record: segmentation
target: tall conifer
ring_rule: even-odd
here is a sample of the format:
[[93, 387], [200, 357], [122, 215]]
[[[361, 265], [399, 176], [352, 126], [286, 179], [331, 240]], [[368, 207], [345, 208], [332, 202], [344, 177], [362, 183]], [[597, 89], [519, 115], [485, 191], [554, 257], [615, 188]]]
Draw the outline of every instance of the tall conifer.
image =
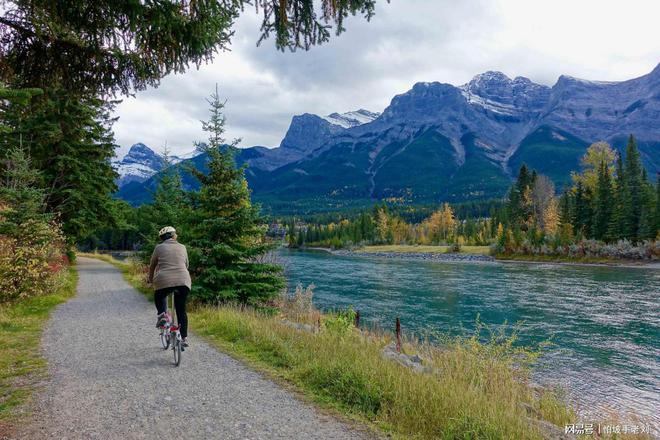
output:
[[194, 276], [193, 294], [204, 301], [210, 302], [231, 300], [257, 304], [278, 294], [284, 285], [280, 266], [263, 260], [264, 255], [273, 247], [265, 240], [266, 227], [259, 214], [259, 208], [251, 203], [250, 194], [244, 174], [244, 167], [236, 168], [232, 152], [234, 147], [224, 145], [223, 137], [225, 120], [223, 114], [224, 102], [220, 101], [217, 89], [208, 101], [210, 108], [210, 119], [203, 123], [203, 129], [209, 133], [207, 173], [192, 169], [193, 174], [201, 182], [201, 188], [194, 196], [195, 211], [192, 217], [192, 227], [190, 244], [191, 264]]
[[623, 229], [621, 234], [626, 238], [635, 241], [639, 238], [639, 231], [643, 197], [643, 177], [641, 160], [634, 137], [630, 135], [626, 151], [624, 175], [624, 185], [622, 197], [622, 214], [623, 218], [622, 225]]
[[616, 173], [615, 186], [613, 196], [613, 208], [610, 223], [608, 227], [607, 240], [610, 241], [615, 241], [622, 238], [623, 230], [623, 205], [625, 186], [625, 177], [623, 165], [623, 160], [621, 154], [617, 152], [616, 165]]
[[611, 216], [613, 205], [613, 199], [610, 175], [605, 162], [601, 162], [598, 172], [598, 177], [594, 209], [593, 237], [598, 240], [604, 240], [607, 235], [609, 225], [611, 221]]

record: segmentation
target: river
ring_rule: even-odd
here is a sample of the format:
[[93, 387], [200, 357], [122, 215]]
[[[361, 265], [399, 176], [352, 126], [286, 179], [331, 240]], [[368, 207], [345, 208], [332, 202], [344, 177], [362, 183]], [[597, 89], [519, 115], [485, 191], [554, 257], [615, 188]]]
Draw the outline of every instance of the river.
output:
[[401, 317], [403, 331], [420, 334], [430, 329], [452, 334], [460, 334], [474, 329], [478, 314], [482, 322], [496, 326], [505, 323], [520, 323], [520, 342], [532, 347], [551, 338], [553, 346], [546, 350], [534, 372], [534, 379], [544, 384], [560, 384], [585, 418], [603, 418], [613, 411], [624, 416], [631, 412], [640, 416], [642, 422], [660, 426], [660, 277], [658, 269], [572, 266], [543, 264], [487, 263], [445, 263], [339, 256], [323, 252], [282, 250], [282, 255], [290, 287], [298, 283], [315, 285], [314, 303], [323, 310], [352, 306], [360, 311], [363, 319], [382, 328], [393, 328], [395, 317]]

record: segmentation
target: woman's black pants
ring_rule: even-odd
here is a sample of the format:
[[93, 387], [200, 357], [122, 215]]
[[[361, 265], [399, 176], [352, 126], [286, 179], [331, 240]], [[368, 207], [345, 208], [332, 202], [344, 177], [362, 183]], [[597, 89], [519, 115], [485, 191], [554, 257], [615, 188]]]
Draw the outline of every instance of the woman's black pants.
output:
[[187, 331], [188, 323], [186, 309], [186, 302], [187, 296], [190, 290], [187, 286], [177, 286], [157, 290], [155, 291], [154, 298], [155, 304], [159, 315], [167, 310], [167, 298], [170, 293], [174, 293], [174, 303], [178, 322], [180, 326], [180, 331], [182, 338], [187, 338]]

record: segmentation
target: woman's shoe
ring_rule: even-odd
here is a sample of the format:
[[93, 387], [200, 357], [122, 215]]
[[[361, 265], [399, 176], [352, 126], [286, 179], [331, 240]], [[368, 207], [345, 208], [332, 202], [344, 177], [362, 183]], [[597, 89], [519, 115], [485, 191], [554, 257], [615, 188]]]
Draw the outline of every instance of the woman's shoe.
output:
[[166, 327], [168, 323], [168, 316], [167, 312], [164, 312], [157, 316], [157, 322], [156, 326], [157, 328]]

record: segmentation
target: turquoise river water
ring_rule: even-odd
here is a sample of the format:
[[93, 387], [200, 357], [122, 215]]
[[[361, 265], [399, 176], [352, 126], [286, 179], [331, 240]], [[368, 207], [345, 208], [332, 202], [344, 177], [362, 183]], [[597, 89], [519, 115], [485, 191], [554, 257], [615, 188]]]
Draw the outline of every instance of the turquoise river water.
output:
[[363, 319], [382, 328], [393, 328], [395, 317], [401, 317], [403, 331], [419, 334], [429, 330], [458, 334], [474, 329], [477, 316], [486, 324], [520, 323], [521, 344], [533, 346], [549, 339], [554, 343], [545, 352], [535, 370], [535, 380], [543, 384], [560, 384], [585, 418], [603, 418], [611, 411], [621, 414], [625, 420], [629, 412], [639, 415], [642, 422], [660, 427], [660, 269], [566, 266], [543, 264], [493, 263], [447, 263], [341, 256], [324, 252], [283, 250], [282, 256], [290, 286], [315, 284], [314, 303], [325, 310], [352, 306], [360, 311]]

